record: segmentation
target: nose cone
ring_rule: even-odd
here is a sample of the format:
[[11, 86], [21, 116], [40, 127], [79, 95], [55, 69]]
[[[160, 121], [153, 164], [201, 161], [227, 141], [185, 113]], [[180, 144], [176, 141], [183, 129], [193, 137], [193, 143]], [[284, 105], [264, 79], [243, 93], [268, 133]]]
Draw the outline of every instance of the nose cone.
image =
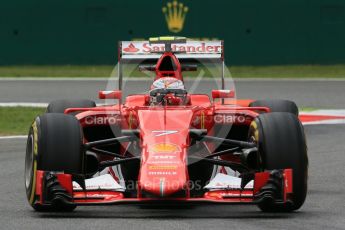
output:
[[193, 112], [185, 109], [181, 110], [177, 109], [170, 110], [162, 109], [156, 110], [142, 110], [138, 111], [139, 120], [142, 137], [142, 146], [141, 163], [138, 181], [138, 189], [144, 194], [147, 192], [158, 197], [167, 197], [184, 189], [188, 178], [187, 161], [186, 157], [187, 153], [187, 143], [189, 135], [189, 128]]
[[178, 166], [156, 165], [152, 165], [147, 167], [142, 167], [141, 172], [141, 177], [139, 182], [139, 186], [142, 191], [148, 192], [157, 196], [162, 197], [166, 197], [170, 196], [175, 193], [184, 189], [186, 184], [186, 173], [185, 167]]

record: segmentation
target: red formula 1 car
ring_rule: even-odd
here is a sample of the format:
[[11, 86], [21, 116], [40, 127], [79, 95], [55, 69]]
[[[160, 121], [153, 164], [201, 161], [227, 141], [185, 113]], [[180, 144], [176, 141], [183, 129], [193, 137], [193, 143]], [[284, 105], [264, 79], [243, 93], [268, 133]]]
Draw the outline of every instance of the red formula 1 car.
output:
[[[252, 101], [235, 99], [235, 92], [226, 85], [222, 41], [199, 42], [177, 37], [160, 37], [141, 42], [120, 42], [118, 71], [118, 90], [99, 91], [99, 98], [120, 102], [96, 107], [95, 102], [87, 100], [61, 100], [50, 103], [45, 114], [37, 117], [30, 128], [27, 144], [25, 171], [25, 182], [28, 201], [36, 211], [72, 211], [76, 206], [89, 205], [122, 204], [200, 204], [204, 203], [227, 204], [256, 204], [264, 211], [292, 211], [300, 208], [305, 201], [307, 190], [308, 166], [307, 147], [303, 128], [298, 118], [298, 109], [294, 102], [283, 100], [266, 100]], [[142, 95], [138, 93], [126, 96], [122, 103], [125, 75], [141, 73], [137, 70], [148, 72], [152, 76], [150, 85]], [[193, 93], [194, 85], [187, 87], [187, 81], [184, 77], [185, 73], [192, 70], [199, 71], [189, 82], [199, 81], [203, 88], [211, 86], [211, 79], [219, 83], [220, 87], [209, 92], [212, 100], [208, 94]], [[145, 87], [141, 80], [131, 82], [137, 87], [137, 91]], [[207, 79], [200, 80], [200, 73], [207, 75]], [[125, 65], [130, 66], [134, 71], [125, 71]], [[212, 67], [205, 69], [208, 63], [212, 63]]]

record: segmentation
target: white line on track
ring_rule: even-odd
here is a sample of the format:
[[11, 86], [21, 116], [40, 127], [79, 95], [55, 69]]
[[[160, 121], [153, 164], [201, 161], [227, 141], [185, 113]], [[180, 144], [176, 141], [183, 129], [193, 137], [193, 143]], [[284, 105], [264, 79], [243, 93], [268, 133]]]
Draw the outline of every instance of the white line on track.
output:
[[22, 102], [6, 102], [4, 103], [0, 103], [0, 107], [31, 107], [44, 108], [48, 106], [48, 103], [38, 103]]
[[0, 140], [13, 139], [25, 139], [28, 137], [26, 135], [22, 135], [20, 136], [0, 136]]
[[335, 110], [337, 109], [331, 109], [323, 110], [325, 109], [321, 109], [319, 110], [303, 111], [303, 109], [300, 113], [300, 115], [324, 115], [328, 116], [326, 115], [337, 116], [345, 116], [345, 110], [343, 109]]
[[[0, 77], [0, 81], [106, 81], [110, 79], [108, 78], [94, 78], [90, 77], [90, 78], [87, 77], [79, 78], [59, 77], [53, 78], [54, 77], [48, 78], [50, 77], [46, 78], [42, 77], [43, 78], [37, 77]], [[114, 77], [113, 80], [115, 80]]]
[[[42, 108], [46, 108], [48, 105], [48, 103], [39, 103], [23, 102], [2, 102], [4, 103], [0, 103], [0, 107], [25, 107]], [[97, 103], [97, 106], [101, 106], [106, 105], [103, 103]]]
[[312, 125], [330, 125], [341, 124], [345, 124], [345, 119], [335, 119], [333, 120], [326, 120], [322, 121], [308, 122], [302, 122], [303, 126]]

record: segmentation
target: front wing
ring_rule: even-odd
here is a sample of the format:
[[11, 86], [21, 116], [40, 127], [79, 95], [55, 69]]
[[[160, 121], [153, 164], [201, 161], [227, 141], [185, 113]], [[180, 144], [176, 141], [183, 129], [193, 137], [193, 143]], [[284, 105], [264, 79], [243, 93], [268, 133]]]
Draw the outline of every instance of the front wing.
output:
[[[131, 198], [126, 198], [125, 192], [105, 189], [98, 189], [88, 190], [84, 189], [76, 191], [73, 187], [73, 178], [71, 174], [57, 173], [37, 170], [36, 175], [36, 188], [35, 186], [36, 203], [43, 205], [49, 205], [55, 202], [62, 202], [67, 204], [80, 205], [99, 205], [122, 204], [134, 204], [157, 203], [161, 204], [170, 202], [174, 204], [187, 203], [192, 203], [199, 204], [203, 203], [226, 204], [257, 204], [262, 202], [286, 203], [291, 202], [290, 198], [293, 192], [292, 183], [292, 169], [286, 169], [282, 170], [275, 170], [249, 174], [242, 178], [243, 183], [239, 189], [218, 189], [206, 191], [201, 197], [163, 198], [145, 198], [141, 197]], [[253, 181], [253, 188], [244, 188], [249, 181]]]

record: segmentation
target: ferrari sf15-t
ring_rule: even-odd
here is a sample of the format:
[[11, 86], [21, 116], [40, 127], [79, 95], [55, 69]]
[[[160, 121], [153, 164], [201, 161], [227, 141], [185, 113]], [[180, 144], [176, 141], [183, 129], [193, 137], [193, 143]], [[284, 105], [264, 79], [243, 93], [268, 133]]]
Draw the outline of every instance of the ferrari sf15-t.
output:
[[[97, 106], [92, 100], [58, 100], [50, 103], [45, 114], [38, 116], [32, 124], [28, 135], [25, 166], [25, 185], [28, 202], [36, 211], [70, 211], [82, 205], [137, 204], [153, 205], [158, 204], [202, 204], [206, 203], [221, 204], [254, 204], [264, 211], [291, 211], [299, 209], [305, 201], [307, 190], [308, 166], [307, 147], [303, 128], [298, 118], [298, 109], [295, 103], [287, 100], [241, 100], [235, 98], [235, 90], [226, 85], [225, 67], [222, 41], [192, 41], [177, 37], [158, 37], [147, 41], [119, 42], [119, 62], [116, 70], [117, 88], [99, 92], [99, 98], [113, 103]], [[125, 95], [126, 66], [133, 68], [132, 75], [147, 71], [151, 85], [147, 88], [136, 78], [130, 83], [145, 92]], [[211, 90], [210, 78], [219, 83], [219, 88]], [[203, 85], [203, 90], [209, 92], [196, 92], [195, 82]], [[192, 71], [197, 71], [186, 81], [185, 76]], [[212, 63], [213, 67], [206, 69], [206, 63]], [[199, 79], [201, 72], [208, 77]]]

